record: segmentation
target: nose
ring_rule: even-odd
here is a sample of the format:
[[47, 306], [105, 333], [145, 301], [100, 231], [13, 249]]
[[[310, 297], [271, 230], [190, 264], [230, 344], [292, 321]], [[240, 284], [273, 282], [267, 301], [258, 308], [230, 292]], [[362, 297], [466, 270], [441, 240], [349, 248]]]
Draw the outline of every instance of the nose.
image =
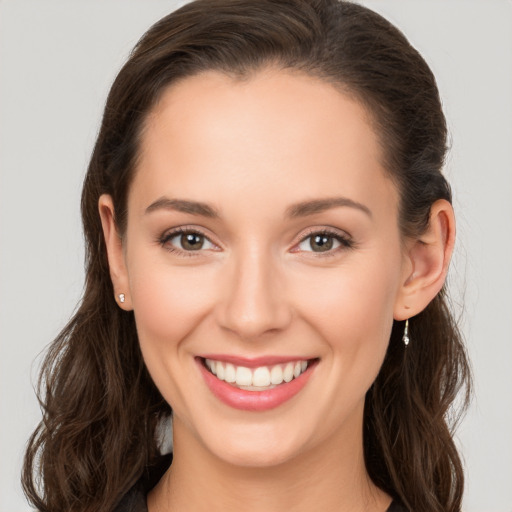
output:
[[292, 319], [292, 309], [285, 296], [285, 288], [279, 266], [276, 262], [272, 262], [270, 256], [253, 251], [251, 254], [240, 255], [236, 261], [229, 263], [229, 270], [224, 276], [222, 300], [218, 301], [217, 320], [222, 328], [236, 334], [240, 338], [244, 340], [255, 340], [267, 333], [274, 332], [285, 329]]

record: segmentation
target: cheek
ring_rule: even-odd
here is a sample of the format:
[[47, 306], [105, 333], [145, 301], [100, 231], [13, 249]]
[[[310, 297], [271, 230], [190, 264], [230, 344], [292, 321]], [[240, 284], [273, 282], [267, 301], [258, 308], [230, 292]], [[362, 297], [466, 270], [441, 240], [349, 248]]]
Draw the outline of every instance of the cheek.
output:
[[328, 425], [338, 425], [341, 418], [350, 417], [349, 411], [357, 411], [363, 404], [367, 392], [379, 373], [386, 353], [393, 323], [393, 309], [396, 292], [396, 280], [391, 267], [387, 273], [382, 271], [383, 267], [377, 265], [364, 267], [347, 269], [324, 281], [318, 281], [308, 296], [308, 300], [304, 307], [310, 324], [320, 336], [326, 356], [324, 360], [325, 370], [329, 377], [324, 383], [325, 396], [330, 397], [330, 407], [324, 419]]
[[394, 255], [389, 255], [386, 262], [386, 254], [379, 253], [379, 257], [356, 260], [357, 264], [349, 262], [318, 277], [311, 287], [311, 281], [302, 303], [303, 316], [320, 336], [327, 355], [326, 362], [333, 377], [330, 381], [333, 387], [330, 391], [342, 408], [353, 408], [358, 400], [362, 400], [366, 392], [376, 378], [385, 356], [393, 323], [393, 311], [400, 278], [400, 268]]
[[[182, 386], [182, 382], [190, 371], [193, 361], [187, 348], [189, 336], [201, 323], [208, 312], [211, 301], [209, 292], [211, 280], [205, 274], [191, 268], [179, 268], [160, 263], [147, 264], [148, 259], [139, 258], [130, 266], [130, 287], [138, 336], [141, 350], [146, 366], [155, 384], [175, 412], [179, 413], [187, 402], [188, 390]], [[137, 260], [144, 264], [137, 266]]]
[[187, 336], [188, 332], [200, 321], [208, 302], [208, 278], [192, 268], [180, 268], [164, 267], [156, 265], [139, 269], [135, 265], [131, 274], [130, 284], [137, 327], [142, 345], [148, 337], [154, 343], [162, 343], [166, 345], [177, 343]]
[[397, 283], [398, 275], [393, 275], [393, 272], [369, 266], [363, 266], [359, 268], [351, 267], [336, 269], [316, 280], [308, 285], [308, 293], [304, 294], [303, 305], [303, 312], [329, 340], [343, 340], [347, 343], [358, 345], [376, 338], [387, 338], [392, 324], [394, 304], [397, 291]]

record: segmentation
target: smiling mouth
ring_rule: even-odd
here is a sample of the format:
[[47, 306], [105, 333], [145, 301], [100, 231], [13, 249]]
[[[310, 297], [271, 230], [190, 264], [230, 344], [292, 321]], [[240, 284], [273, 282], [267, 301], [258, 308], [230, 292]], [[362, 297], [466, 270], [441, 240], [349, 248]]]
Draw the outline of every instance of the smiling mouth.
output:
[[201, 358], [204, 367], [218, 379], [227, 383], [236, 388], [248, 391], [264, 391], [272, 389], [285, 383], [288, 383], [302, 375], [315, 359], [298, 360], [269, 366], [262, 366], [251, 368], [243, 366], [239, 366], [228, 362], [206, 358]]

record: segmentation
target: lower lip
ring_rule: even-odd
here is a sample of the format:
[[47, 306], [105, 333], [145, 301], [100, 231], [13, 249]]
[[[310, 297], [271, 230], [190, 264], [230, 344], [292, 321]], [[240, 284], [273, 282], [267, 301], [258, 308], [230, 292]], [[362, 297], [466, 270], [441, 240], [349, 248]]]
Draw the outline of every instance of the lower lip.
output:
[[208, 370], [204, 365], [202, 359], [196, 358], [204, 379], [211, 392], [220, 400], [227, 405], [237, 409], [251, 411], [263, 411], [272, 409], [279, 406], [290, 399], [302, 390], [311, 376], [312, 372], [318, 361], [316, 360], [310, 362], [307, 369], [298, 377], [287, 383], [283, 383], [271, 389], [260, 391], [251, 391], [240, 389], [225, 382], [219, 379]]

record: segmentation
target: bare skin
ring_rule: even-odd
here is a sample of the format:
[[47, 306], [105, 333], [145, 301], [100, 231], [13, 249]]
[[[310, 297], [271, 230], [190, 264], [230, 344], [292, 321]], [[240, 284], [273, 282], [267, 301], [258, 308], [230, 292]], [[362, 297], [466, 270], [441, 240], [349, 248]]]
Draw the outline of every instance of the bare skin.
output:
[[[404, 320], [422, 311], [443, 286], [453, 246], [455, 228], [452, 207], [444, 200], [432, 206], [430, 227], [420, 240], [403, 240], [398, 228], [398, 192], [382, 166], [381, 148], [363, 107], [332, 86], [301, 74], [266, 69], [241, 82], [212, 71], [170, 86], [149, 117], [142, 141], [141, 160], [129, 193], [127, 230], [123, 240], [117, 236], [112, 199], [105, 195], [99, 202], [114, 289], [127, 297], [120, 307], [134, 311], [142, 353], [155, 384], [174, 410], [174, 458], [172, 466], [148, 497], [149, 512], [221, 511], [274, 512], [285, 510], [304, 511], [385, 512], [392, 499], [370, 481], [363, 460], [363, 411], [365, 394], [377, 375], [386, 351], [393, 320]], [[262, 411], [239, 410], [220, 401], [206, 385], [197, 363], [199, 355], [211, 352], [245, 357], [286, 356], [319, 361], [302, 391], [276, 408]], [[298, 203], [336, 198], [332, 204], [290, 216]], [[196, 233], [196, 247], [191, 248], [177, 228]], [[209, 203], [209, 215], [190, 209], [190, 202]], [[188, 201], [187, 209], [173, 207], [175, 198]], [[314, 240], [319, 233], [326, 237], [323, 249]]]
[[[280, 465], [261, 468], [241, 468], [215, 459], [194, 440], [186, 441], [177, 435], [178, 461], [148, 497], [149, 512], [178, 511], [191, 511], [206, 512], [212, 510], [245, 510], [255, 512], [291, 510], [304, 511], [320, 510], [337, 511], [385, 511], [392, 500], [367, 478], [361, 451], [360, 439], [328, 439], [320, 446]], [[334, 443], [341, 448], [339, 452], [333, 452]], [[350, 460], [352, 465], [339, 463], [344, 460]], [[186, 456], [181, 456], [181, 449], [185, 452]], [[185, 430], [178, 427], [178, 433]]]

